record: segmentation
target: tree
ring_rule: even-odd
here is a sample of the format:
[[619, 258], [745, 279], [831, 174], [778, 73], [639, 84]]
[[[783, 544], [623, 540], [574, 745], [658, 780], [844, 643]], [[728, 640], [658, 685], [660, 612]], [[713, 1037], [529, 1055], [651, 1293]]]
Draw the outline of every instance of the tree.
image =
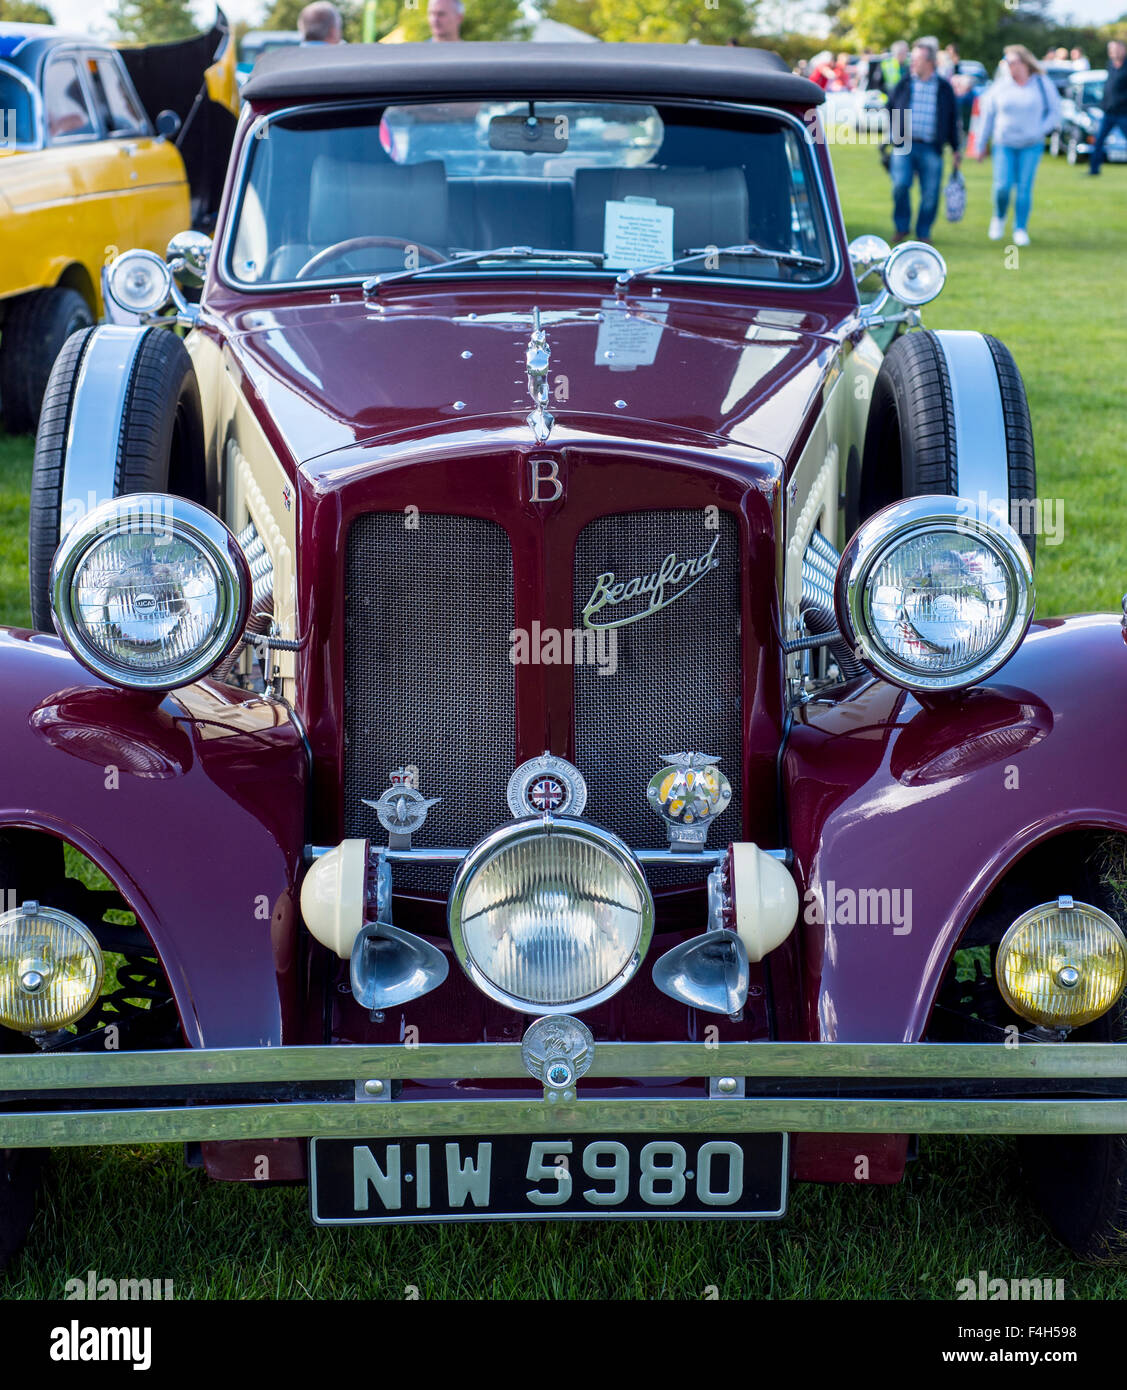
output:
[[732, 37], [750, 43], [758, 0], [645, 0], [546, 0], [544, 12], [547, 16], [585, 31], [607, 41], [626, 41], [683, 43], [693, 40], [703, 43], [722, 44]]
[[25, 0], [5, 0], [0, 5], [0, 20], [7, 22], [54, 25], [55, 21], [51, 12], [45, 6]]
[[[520, 0], [467, 0], [461, 35], [464, 40], [513, 39], [527, 37], [530, 27], [523, 15]], [[396, 25], [402, 25], [406, 38], [411, 41], [426, 39], [429, 35], [426, 13], [426, 0], [408, 0], [396, 16]], [[394, 7], [388, 4], [389, 11]]]
[[153, 43], [168, 42], [189, 37], [197, 33], [198, 28], [187, 0], [121, 0], [112, 16], [121, 38], [136, 43]]
[[849, 26], [849, 35], [856, 43], [881, 50], [897, 39], [912, 40], [923, 35], [936, 36], [941, 47], [954, 41], [963, 57], [998, 56], [1006, 40], [998, 38], [1000, 31], [1011, 10], [1006, 0], [851, 0], [840, 16]]

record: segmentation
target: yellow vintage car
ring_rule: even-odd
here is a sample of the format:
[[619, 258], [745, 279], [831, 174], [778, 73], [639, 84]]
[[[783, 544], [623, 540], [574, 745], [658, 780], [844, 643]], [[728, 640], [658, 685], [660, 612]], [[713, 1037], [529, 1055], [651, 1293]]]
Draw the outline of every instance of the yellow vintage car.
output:
[[[3, 254], [0, 258], [0, 412], [8, 432], [34, 431], [50, 368], [67, 337], [102, 316], [101, 270], [123, 249], [139, 245], [162, 253], [171, 236], [206, 217], [205, 199], [193, 198], [180, 136], [202, 134], [201, 101], [216, 84], [203, 74], [226, 39], [225, 28], [183, 44], [120, 51], [98, 41], [40, 25], [2, 23], [0, 27], [0, 220]], [[158, 94], [163, 110], [146, 109], [137, 89], [140, 84]], [[145, 81], [135, 84], [129, 69], [135, 65]], [[193, 73], [186, 56], [202, 60]], [[214, 152], [225, 166], [226, 148]]]

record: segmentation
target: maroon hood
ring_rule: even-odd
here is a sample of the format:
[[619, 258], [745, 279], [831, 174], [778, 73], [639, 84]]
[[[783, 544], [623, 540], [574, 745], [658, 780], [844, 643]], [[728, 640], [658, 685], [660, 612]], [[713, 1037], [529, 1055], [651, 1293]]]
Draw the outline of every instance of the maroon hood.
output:
[[551, 349], [551, 409], [561, 427], [632, 432], [626, 422], [727, 440], [788, 459], [801, 439], [810, 410], [817, 407], [835, 348], [825, 315], [792, 306], [746, 308], [646, 294], [621, 307], [609, 298], [554, 292], [530, 282], [527, 289], [472, 287], [453, 292], [420, 286], [388, 294], [382, 305], [366, 305], [355, 295], [333, 304], [324, 293], [296, 302], [292, 296], [231, 314], [230, 349], [294, 463], [398, 436], [464, 430], [479, 416], [521, 425], [531, 406], [524, 367], [533, 306], [538, 304]]

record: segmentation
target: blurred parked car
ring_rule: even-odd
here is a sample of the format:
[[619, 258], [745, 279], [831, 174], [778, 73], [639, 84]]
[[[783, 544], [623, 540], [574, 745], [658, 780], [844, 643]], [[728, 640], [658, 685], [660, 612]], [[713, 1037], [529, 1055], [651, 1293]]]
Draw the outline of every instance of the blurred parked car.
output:
[[[1071, 165], [1089, 157], [1103, 113], [1102, 108], [1106, 70], [1075, 71], [1062, 99], [1062, 121], [1060, 130], [1050, 136], [1049, 148], [1052, 155], [1064, 154]], [[1127, 137], [1118, 129], [1112, 129], [1105, 144], [1105, 159], [1113, 163], [1127, 163]]]
[[1077, 68], [1070, 63], [1043, 64], [1043, 71], [1045, 75], [1054, 85], [1063, 98], [1068, 87], [1078, 75], [1088, 76], [1086, 71], [1081, 74]]
[[[5, 250], [0, 277], [0, 410], [10, 433], [34, 430], [48, 376], [58, 351], [71, 333], [93, 324], [102, 313], [101, 269], [124, 247], [135, 245], [163, 251], [170, 237], [205, 209], [192, 199], [181, 141], [192, 124], [205, 125], [200, 111], [205, 69], [213, 63], [226, 37], [225, 27], [183, 44], [122, 52], [82, 35], [71, 35], [47, 25], [0, 24], [0, 110], [5, 114], [0, 144], [0, 204]], [[231, 115], [226, 148], [209, 129], [202, 150], [225, 167], [234, 121]], [[129, 71], [135, 61], [150, 83], [152, 104], [147, 108]], [[184, 66], [185, 48], [198, 59], [193, 72]]]
[[236, 70], [237, 80], [240, 89], [249, 77], [256, 61], [264, 53], [272, 49], [300, 44], [301, 38], [299, 31], [269, 30], [254, 30], [244, 35], [238, 44], [238, 58]]
[[887, 97], [883, 91], [870, 89], [856, 90], [827, 91], [823, 119], [827, 127], [846, 127], [858, 130], [869, 130], [877, 127], [882, 119], [881, 114], [887, 106]]

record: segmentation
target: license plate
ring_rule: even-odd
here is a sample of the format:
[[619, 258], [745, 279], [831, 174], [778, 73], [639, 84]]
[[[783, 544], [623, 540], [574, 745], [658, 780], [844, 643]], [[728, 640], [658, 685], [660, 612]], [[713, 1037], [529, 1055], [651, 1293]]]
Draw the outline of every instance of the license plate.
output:
[[384, 1224], [491, 1219], [706, 1218], [770, 1218], [784, 1215], [787, 1189], [787, 1135], [749, 1134], [734, 1136], [648, 1134], [545, 1139], [506, 1135], [466, 1139], [398, 1138], [393, 1140], [311, 1139], [310, 1186], [313, 1221], [318, 1224]]

